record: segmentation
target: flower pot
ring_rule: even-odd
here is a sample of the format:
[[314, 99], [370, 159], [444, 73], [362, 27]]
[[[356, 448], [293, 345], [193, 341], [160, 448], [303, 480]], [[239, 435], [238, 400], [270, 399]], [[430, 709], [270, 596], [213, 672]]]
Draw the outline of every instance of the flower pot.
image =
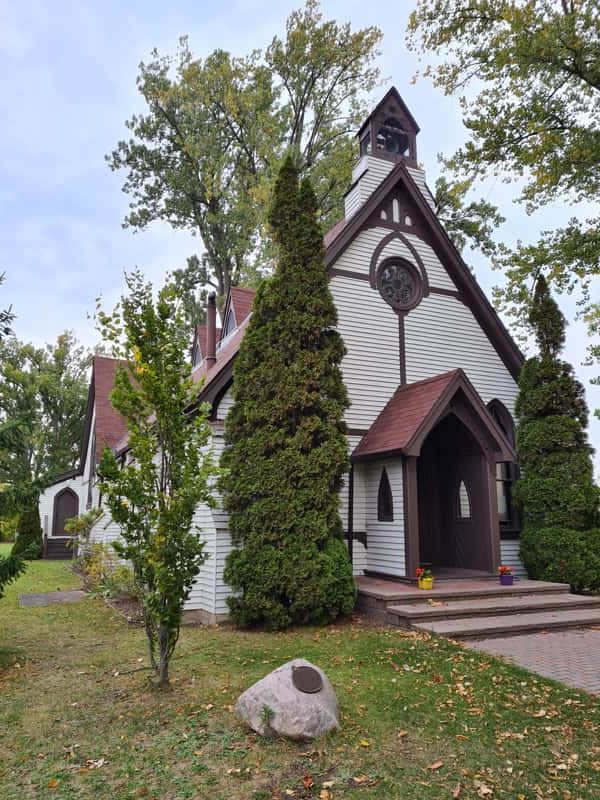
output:
[[427, 578], [418, 578], [418, 588], [427, 590], [431, 590], [433, 587], [434, 578], [432, 576]]
[[514, 576], [511, 574], [501, 574], [499, 577], [501, 585], [506, 586], [512, 586], [513, 584], [513, 580]]

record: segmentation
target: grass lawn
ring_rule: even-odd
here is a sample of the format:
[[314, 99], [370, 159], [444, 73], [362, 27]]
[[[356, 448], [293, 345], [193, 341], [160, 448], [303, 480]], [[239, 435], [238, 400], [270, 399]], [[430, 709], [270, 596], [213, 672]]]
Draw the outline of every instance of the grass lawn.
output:
[[[349, 624], [324, 630], [311, 629], [280, 634], [242, 633], [226, 628], [184, 628], [172, 668], [173, 691], [157, 695], [149, 686], [145, 665], [145, 640], [141, 630], [126, 623], [98, 599], [87, 598], [80, 604], [27, 609], [18, 607], [17, 593], [77, 587], [78, 581], [62, 562], [35, 562], [0, 602], [0, 765], [0, 798], [112, 799], [132, 798], [234, 800], [304, 798], [370, 800], [465, 798], [540, 800], [550, 798], [599, 800], [600, 794], [600, 714], [597, 700], [444, 641], [409, 635], [405, 632]], [[259, 739], [237, 722], [231, 710], [239, 693], [276, 666], [295, 656], [304, 656], [325, 668], [337, 692], [343, 719], [342, 731], [311, 744]]]

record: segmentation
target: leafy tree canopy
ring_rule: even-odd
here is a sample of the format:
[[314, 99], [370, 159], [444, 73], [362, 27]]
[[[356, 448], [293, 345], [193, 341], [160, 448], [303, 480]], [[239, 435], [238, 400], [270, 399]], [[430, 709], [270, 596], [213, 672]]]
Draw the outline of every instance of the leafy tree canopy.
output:
[[[5, 337], [11, 335], [12, 331], [10, 325], [14, 319], [15, 316], [10, 306], [8, 309], [0, 309], [0, 340]], [[4, 272], [0, 276], [0, 285], [4, 282], [5, 278]]]
[[26, 508], [37, 502], [37, 495], [49, 479], [75, 466], [78, 460], [83, 429], [88, 387], [89, 353], [78, 344], [72, 333], [66, 332], [58, 337], [55, 344], [37, 348], [31, 344], [25, 344], [13, 337], [0, 342], [0, 482], [8, 485], [0, 494], [0, 507], [3, 514], [16, 509]]
[[[522, 323], [526, 323], [533, 283], [541, 272], [558, 292], [577, 293], [591, 334], [599, 333], [600, 307], [594, 300], [594, 287], [600, 271], [600, 216], [598, 212], [600, 141], [600, 10], [596, 0], [470, 0], [420, 0], [409, 21], [409, 46], [416, 51], [428, 50], [436, 59], [425, 71], [446, 94], [459, 94], [469, 141], [446, 163], [457, 174], [469, 179], [496, 174], [506, 181], [519, 181], [519, 198], [529, 212], [558, 201], [575, 204], [575, 215], [557, 230], [543, 231], [537, 243], [518, 242], [514, 251], [506, 249], [497, 257], [496, 266], [503, 269], [508, 282], [496, 294], [500, 307]], [[600, 358], [600, 346], [592, 346], [591, 355]]]
[[317, 0], [308, 0], [304, 8], [289, 15], [284, 38], [276, 36], [264, 53], [257, 50], [242, 58], [217, 49], [204, 59], [194, 57], [184, 37], [175, 56], [161, 56], [155, 49], [149, 62], [141, 64], [137, 85], [147, 105], [147, 113], [135, 115], [127, 122], [132, 137], [119, 143], [107, 159], [112, 169], [126, 171], [124, 190], [132, 200], [124, 224], [141, 230], [154, 220], [163, 220], [177, 228], [187, 229], [201, 238], [205, 252], [194, 264], [202, 268], [200, 285], [212, 284], [222, 299], [230, 286], [256, 278], [256, 257], [262, 242], [264, 217], [273, 182], [285, 153], [291, 151], [301, 175], [309, 175], [316, 190], [322, 220], [328, 225], [341, 216], [343, 195], [349, 185], [354, 154], [353, 134], [367, 112], [364, 98], [377, 84], [379, 72], [373, 63], [382, 34], [374, 27], [353, 31], [349, 25], [323, 19]]

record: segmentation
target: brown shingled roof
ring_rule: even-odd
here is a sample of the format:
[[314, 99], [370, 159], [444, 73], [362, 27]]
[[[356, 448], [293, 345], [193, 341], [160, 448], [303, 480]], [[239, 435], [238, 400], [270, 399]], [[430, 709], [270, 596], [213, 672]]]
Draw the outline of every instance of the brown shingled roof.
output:
[[242, 287], [231, 287], [230, 292], [231, 304], [233, 308], [237, 328], [248, 317], [251, 311], [254, 298], [256, 293], [253, 289]]
[[[196, 339], [200, 352], [203, 357], [206, 355], [207, 333], [207, 324], [196, 325]], [[216, 328], [216, 342], [220, 339], [221, 332], [221, 328]]]
[[463, 371], [456, 369], [427, 379], [399, 387], [373, 423], [352, 454], [352, 461], [365, 460], [384, 455], [419, 455], [423, 439], [440, 418], [457, 392], [462, 391], [484, 425], [505, 460], [514, 460], [515, 456], [513, 449], [490, 415], [478, 394]]
[[92, 383], [92, 390], [94, 394], [96, 416], [95, 423], [96, 440], [95, 445], [95, 458], [98, 463], [105, 446], [114, 447], [123, 437], [127, 431], [125, 422], [121, 416], [113, 407], [110, 401], [110, 394], [113, 389], [117, 365], [127, 363], [116, 359], [96, 355], [93, 360]]

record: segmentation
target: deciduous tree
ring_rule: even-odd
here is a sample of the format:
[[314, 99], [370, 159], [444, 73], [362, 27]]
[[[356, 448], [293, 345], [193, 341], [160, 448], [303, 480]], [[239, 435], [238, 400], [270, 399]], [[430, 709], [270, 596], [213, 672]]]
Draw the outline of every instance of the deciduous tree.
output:
[[152, 287], [137, 270], [127, 277], [128, 294], [111, 315], [98, 310], [99, 327], [106, 341], [112, 344], [114, 355], [126, 361], [128, 365], [117, 370], [111, 401], [126, 422], [128, 433], [128, 463], [122, 463], [112, 450], [105, 448], [98, 470], [101, 491], [112, 518], [120, 526], [121, 538], [114, 546], [118, 554], [131, 563], [143, 612], [150, 660], [158, 686], [165, 686], [169, 680], [169, 664], [178, 639], [184, 605], [200, 567], [207, 557], [200, 532], [194, 524], [194, 513], [199, 503], [211, 503], [211, 481], [216, 472], [208, 447], [210, 430], [203, 405], [193, 415], [189, 412], [200, 387], [190, 380], [187, 353], [188, 332], [180, 298], [172, 283], [166, 283], [154, 301]]
[[[517, 199], [525, 204], [528, 213], [560, 201], [573, 204], [575, 213], [556, 229], [544, 231], [537, 242], [519, 242], [514, 250], [504, 249], [496, 261], [507, 277], [506, 286], [496, 292], [499, 305], [519, 322], [526, 322], [534, 283], [541, 272], [555, 291], [578, 295], [591, 335], [599, 333], [600, 307], [594, 297], [600, 271], [600, 215], [598, 211], [600, 146], [600, 12], [596, 0], [448, 0], [420, 0], [409, 23], [409, 45], [416, 51], [428, 51], [436, 59], [425, 71], [445, 93], [459, 95], [469, 139], [447, 163], [454, 172], [470, 179], [494, 174], [509, 182], [518, 181], [521, 189]], [[600, 357], [600, 346], [592, 344], [591, 355]]]
[[205, 251], [196, 264], [202, 267], [200, 284], [214, 286], [222, 299], [230, 285], [254, 279], [257, 270], [255, 256], [260, 250], [265, 213], [273, 181], [285, 153], [291, 150], [301, 174], [310, 176], [316, 189], [322, 221], [329, 225], [341, 216], [343, 194], [349, 185], [354, 155], [353, 135], [366, 112], [364, 99], [377, 83], [378, 71], [373, 63], [382, 34], [374, 27], [353, 31], [349, 25], [323, 20], [318, 0], [308, 0], [304, 9], [292, 13], [287, 21], [285, 38], [275, 37], [264, 54], [256, 50], [242, 58], [217, 49], [205, 59], [195, 58], [184, 38], [175, 57], [162, 56], [155, 50], [150, 61], [141, 65], [137, 85], [147, 105], [147, 113], [134, 116], [127, 123], [132, 138], [120, 142], [107, 159], [112, 169], [126, 171], [124, 190], [132, 200], [124, 224], [140, 230], [157, 219], [200, 236]]
[[2, 514], [35, 506], [39, 492], [51, 478], [74, 467], [79, 459], [88, 387], [89, 353], [78, 344], [72, 333], [66, 332], [58, 337], [55, 344], [39, 348], [10, 337], [0, 343], [0, 482], [8, 485], [0, 495], [0, 509]]
[[343, 538], [338, 499], [343, 477], [349, 466], [343, 416], [348, 400], [340, 366], [345, 348], [336, 328], [337, 315], [329, 288], [315, 195], [306, 180], [299, 189], [297, 171], [290, 157], [284, 164], [275, 185], [270, 220], [277, 249], [276, 273], [262, 283], [255, 298], [254, 309], [234, 367], [233, 393], [235, 401], [226, 421], [226, 448], [221, 462], [228, 471], [221, 482], [235, 549], [229, 554], [224, 577], [235, 592], [228, 601], [233, 618], [243, 626], [260, 624], [279, 629], [294, 623], [324, 623], [352, 610], [355, 597], [351, 565]]

